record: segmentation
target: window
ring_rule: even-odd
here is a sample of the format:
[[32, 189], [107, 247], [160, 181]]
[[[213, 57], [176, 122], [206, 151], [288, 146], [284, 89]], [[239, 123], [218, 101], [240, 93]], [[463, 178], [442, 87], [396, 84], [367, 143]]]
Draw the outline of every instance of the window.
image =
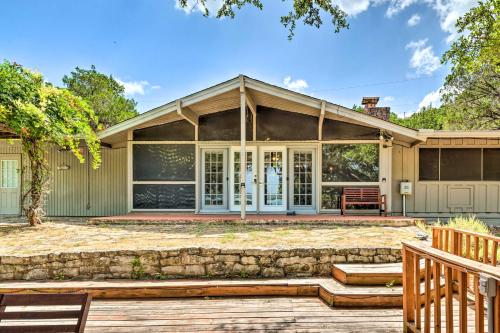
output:
[[0, 167], [0, 188], [18, 188], [18, 171], [17, 173], [18, 165], [18, 160], [2, 160]]
[[480, 181], [482, 180], [500, 181], [500, 149], [486, 148], [421, 148], [419, 151], [419, 181]]
[[322, 182], [379, 182], [379, 143], [375, 144], [324, 144], [322, 152]]
[[481, 149], [459, 148], [452, 148], [450, 149], [441, 149], [440, 166], [441, 169], [440, 174], [440, 180], [445, 181], [472, 180], [481, 180]]
[[419, 149], [419, 172], [420, 180], [432, 181], [433, 180], [439, 180], [439, 149], [434, 148], [432, 149], [427, 148], [425, 149]]
[[483, 180], [492, 181], [500, 181], [500, 149], [485, 148], [483, 151]]
[[195, 181], [195, 145], [191, 144], [133, 144], [133, 175], [134, 181]]
[[195, 209], [195, 144], [133, 144], [133, 209]]

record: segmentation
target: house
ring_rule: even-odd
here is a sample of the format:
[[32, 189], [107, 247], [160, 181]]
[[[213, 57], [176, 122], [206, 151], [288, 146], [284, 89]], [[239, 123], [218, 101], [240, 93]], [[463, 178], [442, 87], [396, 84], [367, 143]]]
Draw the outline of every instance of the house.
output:
[[[348, 186], [378, 187], [387, 199], [387, 212], [400, 216], [403, 206], [399, 188], [401, 181], [412, 182], [412, 193], [406, 197], [406, 212], [411, 216], [442, 217], [460, 213], [474, 213], [481, 217], [500, 218], [500, 131], [448, 131], [414, 130], [388, 122], [389, 109], [376, 106], [379, 98], [363, 98], [364, 113], [285, 89], [244, 76], [239, 76], [154, 109], [104, 130], [100, 135], [102, 142], [102, 166], [94, 171], [87, 163], [82, 164], [69, 152], [51, 146], [47, 153], [51, 171], [50, 191], [46, 201], [47, 214], [53, 216], [94, 216], [115, 215], [138, 211], [218, 213], [228, 212], [253, 213], [310, 213], [339, 212], [342, 189]], [[21, 188], [24, 181], [19, 171], [26, 165], [18, 143], [9, 144], [6, 139], [0, 139], [0, 214], [19, 214]]]

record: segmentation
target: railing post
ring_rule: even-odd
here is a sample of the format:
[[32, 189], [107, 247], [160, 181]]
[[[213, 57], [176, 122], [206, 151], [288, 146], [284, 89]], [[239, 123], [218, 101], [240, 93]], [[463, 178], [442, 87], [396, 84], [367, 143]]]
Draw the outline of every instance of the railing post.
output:
[[403, 314], [404, 332], [410, 332], [408, 325], [415, 325], [415, 305], [414, 282], [414, 255], [411, 251], [410, 252], [404, 244], [402, 253], [403, 259]]

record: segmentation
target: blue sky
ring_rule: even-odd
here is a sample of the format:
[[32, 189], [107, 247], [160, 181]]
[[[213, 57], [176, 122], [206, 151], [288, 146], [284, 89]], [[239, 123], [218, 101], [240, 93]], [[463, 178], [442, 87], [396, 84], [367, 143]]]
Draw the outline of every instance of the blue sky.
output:
[[[174, 0], [92, 0], [78, 1], [56, 0], [0, 0], [0, 58], [18, 62], [43, 73], [48, 81], [60, 85], [62, 76], [69, 73], [77, 66], [87, 68], [93, 64], [101, 71], [112, 75], [124, 83], [128, 95], [136, 99], [141, 112], [241, 74], [293, 89], [349, 107], [360, 102], [362, 96], [381, 96], [380, 105], [391, 106], [393, 111], [408, 115], [427, 103], [439, 103], [439, 90], [448, 68], [439, 64], [439, 59], [455, 36], [453, 22], [474, 4], [476, 0], [336, 0], [349, 14], [350, 29], [335, 34], [326, 17], [324, 27], [318, 30], [298, 23], [294, 40], [288, 42], [287, 31], [279, 22], [280, 16], [288, 13], [291, 1], [264, 0], [264, 11], [247, 6], [233, 19], [204, 18], [194, 6], [190, 12], [177, 8]], [[211, 6], [217, 6], [217, 0], [208, 0]]]

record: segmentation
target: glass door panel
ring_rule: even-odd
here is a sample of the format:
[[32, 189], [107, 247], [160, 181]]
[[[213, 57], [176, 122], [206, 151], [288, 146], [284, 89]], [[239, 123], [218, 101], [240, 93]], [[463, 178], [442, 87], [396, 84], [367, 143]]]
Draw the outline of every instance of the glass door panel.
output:
[[291, 150], [292, 155], [290, 169], [293, 170], [291, 180], [290, 178], [291, 198], [291, 209], [313, 209], [315, 200], [315, 176], [314, 178], [315, 170], [314, 155], [313, 150]]
[[261, 157], [260, 161], [261, 168], [259, 186], [260, 184], [260, 209], [263, 211], [285, 211], [287, 206], [286, 195], [286, 188], [285, 184], [286, 176], [286, 151], [284, 148], [274, 149], [264, 147], [261, 151]]
[[[255, 210], [256, 206], [256, 178], [256, 151], [254, 147], [247, 148], [247, 160], [246, 177], [247, 207], [246, 209], [250, 211]], [[231, 155], [232, 160], [231, 163], [231, 170], [230, 174], [232, 174], [230, 186], [231, 191], [230, 208], [232, 210], [240, 210], [241, 201], [240, 198], [240, 154], [239, 147], [233, 147]]]
[[203, 159], [202, 180], [202, 188], [203, 192], [202, 201], [202, 209], [227, 209], [226, 198], [227, 177], [226, 164], [226, 150], [211, 150], [204, 150], [202, 155]]

